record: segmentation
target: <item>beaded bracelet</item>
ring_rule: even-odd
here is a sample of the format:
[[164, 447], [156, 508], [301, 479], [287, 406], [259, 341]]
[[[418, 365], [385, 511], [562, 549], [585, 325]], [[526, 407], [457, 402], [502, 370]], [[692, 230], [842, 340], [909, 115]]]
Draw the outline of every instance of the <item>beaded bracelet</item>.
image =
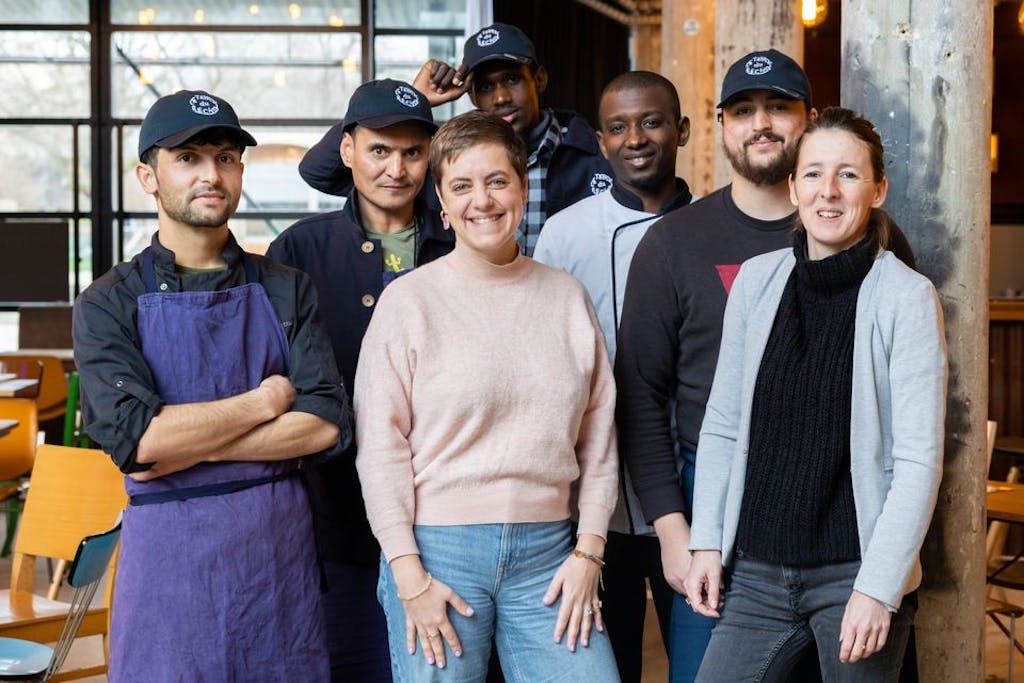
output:
[[397, 590], [396, 593], [400, 600], [405, 601], [413, 600], [425, 594], [430, 588], [432, 584], [432, 575], [427, 571], [427, 579], [425, 585], [421, 589], [411, 596], [403, 596]]
[[587, 553], [575, 547], [572, 551], [572, 555], [577, 558], [589, 560], [598, 566], [598, 567], [603, 569], [606, 563], [601, 557], [590, 553]]

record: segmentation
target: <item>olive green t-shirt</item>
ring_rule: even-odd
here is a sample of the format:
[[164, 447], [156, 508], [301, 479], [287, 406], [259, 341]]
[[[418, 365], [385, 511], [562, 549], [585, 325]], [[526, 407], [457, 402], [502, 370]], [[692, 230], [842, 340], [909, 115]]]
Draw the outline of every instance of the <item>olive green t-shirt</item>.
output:
[[415, 268], [416, 232], [417, 226], [414, 220], [411, 225], [397, 232], [389, 234], [378, 233], [369, 229], [365, 230], [367, 236], [380, 241], [383, 252], [383, 272], [398, 273]]

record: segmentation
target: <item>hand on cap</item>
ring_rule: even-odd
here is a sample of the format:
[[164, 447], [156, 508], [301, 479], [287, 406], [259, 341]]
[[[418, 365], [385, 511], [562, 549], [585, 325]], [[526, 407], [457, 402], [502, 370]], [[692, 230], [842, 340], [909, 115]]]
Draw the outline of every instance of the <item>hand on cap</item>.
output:
[[412, 83], [414, 88], [425, 95], [431, 106], [436, 106], [455, 100], [467, 91], [471, 82], [471, 74], [467, 75], [466, 65], [461, 63], [457, 69], [443, 61], [430, 59], [422, 66]]

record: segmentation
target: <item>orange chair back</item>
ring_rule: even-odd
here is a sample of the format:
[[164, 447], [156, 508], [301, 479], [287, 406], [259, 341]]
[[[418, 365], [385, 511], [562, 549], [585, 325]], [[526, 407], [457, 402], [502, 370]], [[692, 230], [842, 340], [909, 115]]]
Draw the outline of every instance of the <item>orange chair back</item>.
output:
[[17, 420], [18, 424], [7, 435], [0, 437], [0, 481], [8, 481], [27, 474], [32, 469], [37, 445], [38, 425], [36, 404], [33, 400], [21, 398], [0, 398], [0, 418]]
[[127, 502], [123, 476], [107, 455], [98, 449], [75, 448], [43, 444], [37, 450], [28, 493], [14, 549], [16, 555], [21, 554], [72, 560], [82, 537], [108, 529]]
[[42, 369], [39, 390], [34, 399], [37, 407], [38, 419], [43, 422], [62, 416], [65, 412], [68, 392], [68, 386], [63, 363], [57, 356], [47, 355], [31, 355], [19, 354], [0, 354], [0, 362], [6, 365], [9, 372], [17, 372], [17, 367], [30, 367], [35, 363], [41, 364]]

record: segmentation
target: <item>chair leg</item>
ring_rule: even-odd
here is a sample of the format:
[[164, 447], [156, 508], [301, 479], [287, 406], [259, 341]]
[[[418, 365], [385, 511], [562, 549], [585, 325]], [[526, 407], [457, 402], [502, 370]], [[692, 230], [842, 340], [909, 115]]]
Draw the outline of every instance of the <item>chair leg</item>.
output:
[[1016, 643], [1016, 617], [1012, 615], [1010, 617], [1010, 638], [1008, 668], [1008, 682], [1013, 683], [1014, 679], [1014, 646]]
[[56, 600], [58, 596], [64, 575], [67, 569], [68, 561], [60, 558], [52, 575], [52, 580], [47, 595], [47, 599], [52, 600]]
[[9, 557], [13, 546], [14, 536], [18, 527], [19, 509], [16, 500], [7, 513], [7, 529], [6, 538], [0, 553], [0, 557]]

